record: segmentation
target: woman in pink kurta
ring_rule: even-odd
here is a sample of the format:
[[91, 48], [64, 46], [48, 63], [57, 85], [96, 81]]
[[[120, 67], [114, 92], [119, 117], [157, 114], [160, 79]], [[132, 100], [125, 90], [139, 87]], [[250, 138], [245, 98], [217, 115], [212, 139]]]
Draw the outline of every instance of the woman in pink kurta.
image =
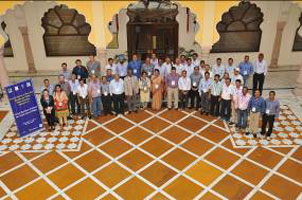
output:
[[151, 78], [152, 90], [152, 94], [153, 98], [152, 107], [153, 110], [160, 110], [161, 108], [162, 103], [163, 85], [163, 78], [161, 77], [158, 69], [155, 69], [154, 74]]

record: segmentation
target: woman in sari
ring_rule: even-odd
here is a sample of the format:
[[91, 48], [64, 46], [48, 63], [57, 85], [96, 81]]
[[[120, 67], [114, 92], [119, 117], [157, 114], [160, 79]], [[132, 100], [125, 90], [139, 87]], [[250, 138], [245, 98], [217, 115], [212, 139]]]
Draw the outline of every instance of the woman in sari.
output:
[[68, 104], [68, 98], [66, 94], [62, 89], [60, 85], [56, 85], [55, 88], [54, 98], [55, 106], [55, 112], [56, 116], [59, 120], [59, 124], [62, 125], [60, 126], [67, 125], [67, 116], [69, 115]]
[[154, 74], [151, 78], [152, 94], [153, 98], [152, 107], [153, 110], [160, 110], [161, 108], [162, 103], [163, 85], [163, 79], [160, 75], [160, 73], [158, 69], [156, 69], [154, 70]]

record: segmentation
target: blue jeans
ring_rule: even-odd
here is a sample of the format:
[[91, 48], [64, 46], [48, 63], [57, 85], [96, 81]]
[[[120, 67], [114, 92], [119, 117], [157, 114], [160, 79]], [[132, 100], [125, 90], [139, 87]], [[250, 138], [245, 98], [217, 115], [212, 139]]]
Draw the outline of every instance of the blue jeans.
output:
[[246, 110], [242, 110], [238, 109], [237, 113], [238, 112], [237, 116], [238, 114], [238, 121], [237, 126], [241, 128], [246, 128], [247, 126], [248, 112], [247, 108]]
[[99, 97], [92, 98], [92, 112], [94, 117], [97, 117], [101, 115], [101, 96], [97, 96]]

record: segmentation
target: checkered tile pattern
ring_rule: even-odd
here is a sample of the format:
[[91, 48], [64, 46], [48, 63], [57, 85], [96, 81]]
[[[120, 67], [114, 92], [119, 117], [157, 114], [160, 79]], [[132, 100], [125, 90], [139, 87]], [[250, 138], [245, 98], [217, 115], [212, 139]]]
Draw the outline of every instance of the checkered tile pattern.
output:
[[[17, 128], [15, 124], [13, 124], [0, 142], [0, 152], [14, 151], [29, 152], [39, 152], [46, 151], [54, 149], [65, 151], [78, 151], [80, 147], [81, 142], [81, 138], [84, 128], [86, 121], [77, 118], [74, 120], [68, 120], [68, 126], [63, 127], [63, 128], [58, 125], [56, 126], [55, 131], [49, 132], [45, 130], [40, 132], [37, 134], [31, 135], [27, 137], [20, 138], [17, 132]], [[44, 120], [43, 124], [47, 124], [45, 120]]]
[[257, 138], [254, 138], [252, 134], [248, 135], [245, 135], [245, 132], [239, 131], [236, 130], [235, 126], [229, 127], [232, 137], [233, 144], [237, 147], [245, 147], [249, 148], [253, 146], [257, 146], [280, 147], [286, 147], [291, 146], [302, 145], [302, 123], [287, 105], [282, 105], [279, 119], [274, 124], [273, 133], [271, 134], [271, 138], [272, 139], [268, 140], [260, 134], [260, 128], [258, 133]]
[[110, 116], [103, 116], [96, 120], [90, 120], [87, 125], [87, 130], [82, 137], [82, 148], [77, 152], [52, 151], [36, 153], [17, 152], [3, 153], [0, 158], [0, 198], [27, 199], [294, 199], [298, 198], [302, 191], [302, 176], [301, 172], [302, 164], [302, 148], [299, 146], [283, 148], [274, 148], [254, 146], [248, 149], [235, 148], [232, 144], [230, 135], [222, 122], [209, 116], [202, 116], [193, 110], [189, 112], [170, 110], [163, 110], [159, 112], [143, 111], [129, 115], [116, 117]]

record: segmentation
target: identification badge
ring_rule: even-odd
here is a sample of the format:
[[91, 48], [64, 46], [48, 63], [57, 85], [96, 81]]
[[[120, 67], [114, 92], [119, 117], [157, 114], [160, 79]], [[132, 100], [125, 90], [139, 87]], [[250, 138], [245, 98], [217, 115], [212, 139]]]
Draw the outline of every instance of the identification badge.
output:
[[269, 114], [270, 112], [270, 110], [268, 109], [266, 109], [266, 114]]
[[207, 91], [206, 87], [205, 89], [204, 87], [203, 92], [206, 93]]
[[97, 93], [100, 94], [100, 89], [99, 90], [98, 88]]
[[148, 76], [151, 76], [151, 72], [148, 72]]
[[252, 110], [252, 112], [256, 112], [256, 107], [253, 107]]
[[76, 92], [73, 92], [73, 95], [76, 95]]
[[95, 72], [95, 70], [92, 70], [91, 73], [94, 74]]
[[159, 87], [158, 83], [157, 85], [156, 83], [155, 88], [158, 89]]
[[63, 105], [62, 102], [59, 102], [59, 106], [61, 107]]
[[137, 73], [137, 69], [134, 69], [133, 72], [135, 75]]
[[245, 70], [243, 74], [246, 75], [248, 74], [246, 70]]
[[144, 87], [143, 90], [146, 91], [147, 91], [147, 87]]
[[197, 85], [197, 83], [195, 82], [193, 82], [193, 86], [196, 87]]
[[108, 92], [106, 90], [104, 93], [104, 96], [107, 96], [108, 94]]
[[175, 81], [172, 81], [171, 84], [172, 85], [174, 86], [175, 85]]
[[81, 76], [79, 75], [78, 74], [77, 79], [81, 79]]

